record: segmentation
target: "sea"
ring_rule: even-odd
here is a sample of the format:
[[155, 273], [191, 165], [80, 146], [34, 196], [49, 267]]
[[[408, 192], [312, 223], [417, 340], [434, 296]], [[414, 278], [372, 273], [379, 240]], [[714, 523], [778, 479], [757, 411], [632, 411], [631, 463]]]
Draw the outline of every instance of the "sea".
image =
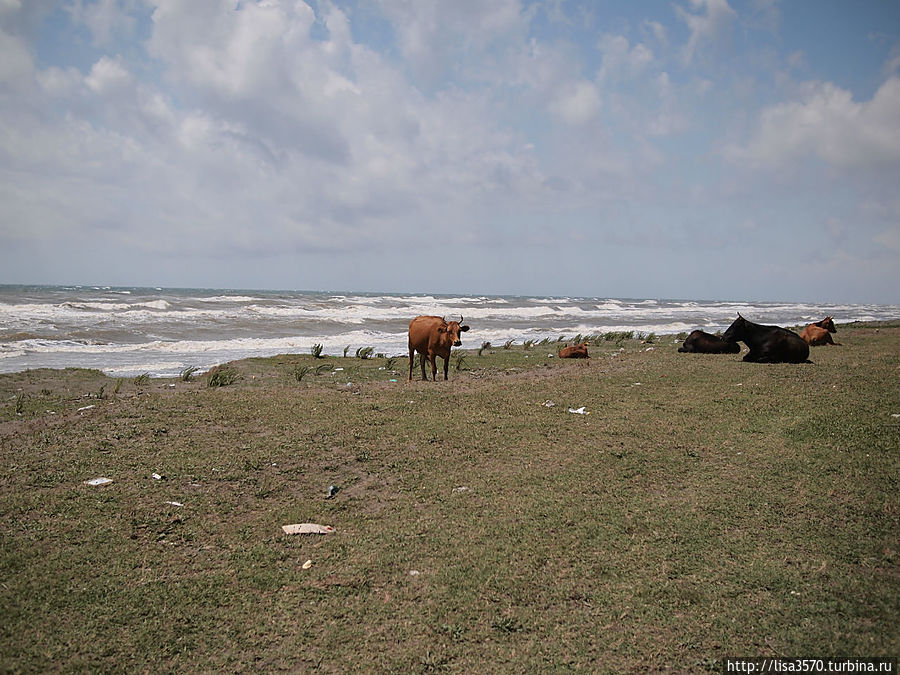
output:
[[837, 323], [900, 319], [899, 305], [614, 298], [412, 294], [76, 286], [30, 286], [0, 285], [0, 373], [42, 368], [94, 368], [116, 378], [148, 374], [152, 377], [172, 377], [191, 366], [201, 371], [232, 360], [281, 354], [309, 354], [318, 343], [326, 355], [354, 354], [358, 348], [371, 346], [376, 354], [407, 355], [407, 324], [416, 315], [462, 316], [470, 331], [463, 334], [463, 348], [479, 348], [485, 341], [496, 345], [562, 338], [619, 331], [672, 336], [698, 328], [711, 332], [727, 328], [739, 312], [753, 322], [797, 327], [831, 314]]

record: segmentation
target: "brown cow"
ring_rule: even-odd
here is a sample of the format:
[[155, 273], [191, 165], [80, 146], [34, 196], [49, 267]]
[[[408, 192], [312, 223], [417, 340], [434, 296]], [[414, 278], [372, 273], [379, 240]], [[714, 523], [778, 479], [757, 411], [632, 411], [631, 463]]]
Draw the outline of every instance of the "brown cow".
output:
[[841, 345], [833, 341], [830, 333], [836, 333], [836, 329], [832, 317], [826, 316], [823, 320], [807, 325], [801, 334], [801, 336], [809, 346], [832, 345]]
[[428, 380], [425, 368], [426, 360], [431, 362], [432, 380], [436, 380], [436, 357], [440, 356], [444, 361], [444, 380], [448, 380], [448, 372], [450, 353], [453, 346], [461, 346], [460, 333], [470, 330], [468, 325], [462, 325], [463, 317], [459, 316], [459, 321], [446, 321], [443, 317], [433, 316], [418, 316], [409, 323], [409, 372], [408, 381], [412, 381], [412, 375], [415, 352], [419, 352], [422, 375], [422, 380]]
[[559, 358], [590, 358], [587, 349], [588, 342], [583, 343], [561, 349], [558, 354]]
[[739, 353], [741, 350], [737, 342], [727, 342], [715, 335], [697, 329], [691, 332], [678, 351], [684, 353], [703, 353], [712, 354]]

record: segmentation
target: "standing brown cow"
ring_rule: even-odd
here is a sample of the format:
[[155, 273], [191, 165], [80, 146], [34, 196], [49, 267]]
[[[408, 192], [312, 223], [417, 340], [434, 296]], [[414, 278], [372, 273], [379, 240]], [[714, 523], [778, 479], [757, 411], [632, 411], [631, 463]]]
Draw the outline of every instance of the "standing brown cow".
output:
[[412, 381], [412, 375], [415, 352], [419, 352], [422, 375], [422, 380], [428, 380], [425, 368], [426, 360], [431, 362], [432, 380], [436, 380], [436, 357], [440, 356], [444, 361], [444, 380], [448, 380], [448, 371], [450, 354], [452, 346], [461, 346], [460, 333], [470, 330], [468, 325], [462, 325], [463, 317], [459, 316], [459, 321], [448, 321], [441, 317], [435, 316], [418, 316], [409, 323], [409, 372], [408, 381]]

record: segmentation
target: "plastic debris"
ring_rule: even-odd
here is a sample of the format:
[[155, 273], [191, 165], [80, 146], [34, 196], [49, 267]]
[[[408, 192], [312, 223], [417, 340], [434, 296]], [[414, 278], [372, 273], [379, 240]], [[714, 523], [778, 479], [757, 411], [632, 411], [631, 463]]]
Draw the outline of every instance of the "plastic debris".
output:
[[85, 481], [86, 485], [96, 486], [103, 485], [113, 482], [113, 480], [109, 478], [103, 477], [96, 478]]
[[154, 480], [164, 480], [167, 478], [166, 477], [160, 474], [154, 472], [151, 475]]
[[79, 408], [78, 408], [76, 412], [80, 412], [91, 409], [95, 407], [95, 405], [91, 404], [93, 405], [89, 405]]
[[556, 403], [553, 401], [548, 399], [543, 403], [542, 404], [543, 407], [548, 407], [548, 408], [556, 406]]
[[291, 535], [298, 534], [331, 534], [335, 532], [334, 528], [331, 526], [312, 523], [301, 523], [299, 524], [282, 525], [282, 529], [285, 534]]
[[573, 408], [567, 408], [569, 413], [585, 415], [589, 415], [590, 413], [591, 412], [587, 411], [585, 405], [577, 409]]
[[309, 569], [311, 568], [313, 564], [312, 560], [308, 560], [302, 564], [302, 569]]
[[167, 501], [164, 503], [178, 507], [182, 507], [185, 505], [184, 504], [179, 502], [173, 501]]
[[421, 573], [417, 570], [410, 570], [409, 573], [410, 576], [419, 576], [420, 574]]
[[470, 488], [466, 486], [461, 486], [453, 488], [452, 492], [454, 493], [458, 493], [465, 492], [470, 490]]
[[334, 485], [330, 485], [327, 490], [326, 497], [326, 499], [334, 497], [336, 495], [340, 488]]

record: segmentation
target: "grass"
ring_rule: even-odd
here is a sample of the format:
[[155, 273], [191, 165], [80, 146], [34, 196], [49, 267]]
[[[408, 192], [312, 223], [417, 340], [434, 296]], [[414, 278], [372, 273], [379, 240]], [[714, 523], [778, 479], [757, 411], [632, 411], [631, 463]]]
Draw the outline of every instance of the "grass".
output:
[[[658, 336], [652, 346], [619, 335], [592, 344], [590, 361], [568, 362], [550, 356], [557, 344], [467, 353], [466, 370], [452, 370], [450, 381], [405, 383], [376, 359], [327, 357], [328, 370], [310, 370], [298, 381], [295, 368], [322, 364], [311, 355], [285, 355], [228, 364], [238, 378], [225, 388], [177, 379], [124, 382], [115, 394], [95, 395], [109, 380], [96, 371], [36, 371], [0, 376], [0, 504], [6, 525], [0, 532], [0, 665], [2, 671], [117, 670], [182, 672], [304, 670], [549, 672], [573, 669], [604, 672], [714, 669], [728, 655], [896, 655], [900, 649], [900, 522], [898, 441], [900, 324], [838, 326], [844, 347], [814, 347], [811, 365], [744, 364], [738, 355], [677, 354], [674, 336]], [[285, 537], [279, 526], [300, 521], [334, 525], [335, 535]], [[114, 483], [92, 488], [83, 481], [108, 476]], [[324, 499], [329, 484], [341, 489], [332, 499]], [[584, 405], [591, 415], [569, 414]]]

